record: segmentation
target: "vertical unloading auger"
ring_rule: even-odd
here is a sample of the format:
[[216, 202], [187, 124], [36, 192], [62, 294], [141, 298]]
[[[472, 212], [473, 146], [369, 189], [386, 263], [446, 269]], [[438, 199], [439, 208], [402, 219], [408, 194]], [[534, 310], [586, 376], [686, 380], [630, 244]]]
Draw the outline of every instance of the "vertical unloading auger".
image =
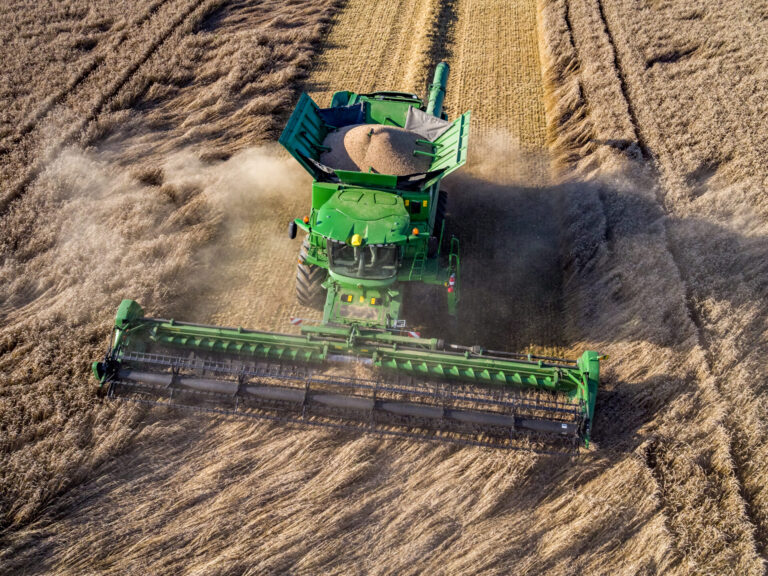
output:
[[[289, 237], [305, 233], [299, 253], [296, 285], [299, 304], [323, 308], [322, 325], [301, 327], [301, 334], [284, 334], [186, 323], [146, 317], [138, 303], [125, 299], [119, 307], [108, 352], [102, 362], [93, 363], [93, 371], [106, 395], [211, 411], [396, 435], [502, 447], [522, 446], [543, 450], [589, 444], [599, 377], [599, 356], [590, 350], [575, 360], [491, 351], [475, 346], [445, 345], [442, 340], [415, 337], [401, 316], [403, 287], [407, 282], [432, 286], [436, 305], [454, 316], [462, 297], [459, 239], [446, 232], [448, 194], [439, 188], [442, 179], [466, 163], [469, 137], [470, 111], [449, 122], [443, 106], [449, 68], [442, 62], [436, 70], [426, 103], [416, 95], [398, 92], [335, 92], [330, 108], [321, 109], [304, 93], [278, 140], [313, 177], [310, 212], [289, 222]], [[390, 150], [384, 158], [359, 150], [333, 149], [346, 144], [355, 133], [369, 149]], [[358, 171], [334, 163], [356, 155]], [[383, 173], [369, 164], [374, 163], [398, 174]]]

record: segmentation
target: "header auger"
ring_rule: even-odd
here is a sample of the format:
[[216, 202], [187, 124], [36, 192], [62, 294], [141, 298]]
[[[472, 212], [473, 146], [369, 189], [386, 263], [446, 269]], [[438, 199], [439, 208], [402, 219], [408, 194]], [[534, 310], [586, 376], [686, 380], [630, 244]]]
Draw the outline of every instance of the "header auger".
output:
[[[119, 307], [107, 356], [92, 369], [106, 395], [225, 413], [397, 435], [502, 447], [528, 445], [531, 437], [545, 439], [546, 447], [570, 447], [589, 441], [599, 377], [599, 356], [590, 350], [575, 360], [491, 351], [478, 347], [447, 345], [440, 339], [413, 337], [400, 314], [403, 283], [412, 282], [434, 285], [435, 295], [444, 298], [446, 314], [455, 314], [460, 298], [459, 240], [445, 235], [446, 196], [439, 188], [441, 179], [466, 162], [470, 112], [449, 123], [441, 109], [449, 67], [439, 64], [426, 106], [416, 95], [393, 92], [362, 93], [336, 92], [330, 108], [321, 109], [304, 93], [279, 140], [313, 177], [311, 212], [289, 224], [291, 239], [301, 230], [306, 234], [298, 255], [297, 296], [301, 304], [323, 308], [323, 324], [303, 327], [298, 335], [201, 325], [146, 317], [138, 303], [125, 299]], [[403, 127], [419, 146], [406, 152], [428, 158], [423, 173], [382, 175], [373, 170], [342, 170], [322, 163], [329, 133], [366, 124], [391, 126], [400, 139]]]

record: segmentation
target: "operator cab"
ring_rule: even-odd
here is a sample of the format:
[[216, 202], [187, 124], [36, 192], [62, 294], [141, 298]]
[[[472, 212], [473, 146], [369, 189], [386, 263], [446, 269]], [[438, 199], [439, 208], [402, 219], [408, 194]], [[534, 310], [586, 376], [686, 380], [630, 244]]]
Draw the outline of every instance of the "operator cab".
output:
[[345, 243], [328, 240], [329, 265], [331, 272], [341, 276], [352, 278], [376, 280], [385, 280], [396, 277], [400, 250], [397, 245], [365, 245], [355, 246]]

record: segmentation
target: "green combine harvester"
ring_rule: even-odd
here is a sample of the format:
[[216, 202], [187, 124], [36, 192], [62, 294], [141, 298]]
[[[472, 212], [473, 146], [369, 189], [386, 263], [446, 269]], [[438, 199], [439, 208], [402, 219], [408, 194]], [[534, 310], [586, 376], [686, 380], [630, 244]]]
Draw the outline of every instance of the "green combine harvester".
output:
[[[401, 92], [334, 93], [330, 108], [321, 109], [303, 93], [279, 141], [313, 177], [311, 212], [289, 223], [289, 237], [305, 232], [299, 253], [296, 290], [299, 303], [324, 309], [321, 325], [302, 325], [300, 335], [201, 325], [147, 317], [138, 303], [125, 299], [119, 307], [106, 358], [92, 365], [101, 390], [110, 397], [291, 422], [498, 447], [566, 447], [588, 445], [598, 384], [600, 357], [590, 350], [575, 360], [491, 351], [475, 346], [446, 345], [441, 339], [423, 338], [410, 330], [400, 313], [404, 283], [433, 285], [434, 297], [441, 300], [447, 315], [454, 315], [461, 298], [459, 239], [446, 236], [446, 193], [440, 190], [440, 180], [466, 163], [470, 112], [449, 123], [442, 109], [449, 66], [443, 62], [437, 67], [426, 105], [418, 96]], [[418, 136], [413, 154], [427, 158], [425, 171], [404, 175], [381, 174], [373, 170], [338, 170], [321, 162], [327, 136], [346, 127], [364, 125], [401, 127]]]

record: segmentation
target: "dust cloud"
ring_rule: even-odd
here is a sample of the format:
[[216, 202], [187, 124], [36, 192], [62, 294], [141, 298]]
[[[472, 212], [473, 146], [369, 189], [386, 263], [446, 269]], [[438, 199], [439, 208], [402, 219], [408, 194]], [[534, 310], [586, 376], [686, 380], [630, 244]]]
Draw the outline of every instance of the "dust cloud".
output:
[[174, 154], [163, 165], [164, 180], [168, 185], [178, 188], [196, 188], [201, 190], [211, 209], [217, 211], [227, 226], [258, 225], [259, 220], [275, 218], [275, 213], [282, 212], [291, 198], [300, 195], [308, 200], [311, 183], [311, 178], [294, 159], [276, 145], [263, 145], [242, 150], [225, 161], [217, 163], [206, 163], [190, 151]]
[[472, 141], [468, 164], [444, 180], [441, 186], [448, 195], [445, 237], [455, 235], [461, 242], [461, 300], [458, 319], [453, 321], [446, 317], [442, 291], [438, 288], [408, 287], [415, 294], [405, 300], [405, 317], [428, 334], [463, 344], [479, 344], [489, 348], [514, 351], [525, 350], [540, 353], [561, 353], [564, 343], [562, 331], [562, 274], [560, 262], [561, 238], [559, 223], [562, 191], [551, 183], [548, 156], [544, 151], [527, 148], [509, 132], [495, 131]]
[[55, 158], [21, 200], [3, 216], [0, 273], [0, 384], [0, 419], [3, 423], [1, 481], [7, 488], [0, 499], [0, 525], [27, 521], [43, 504], [116, 452], [132, 435], [141, 410], [94, 401], [95, 385], [87, 367], [103, 354], [116, 307], [122, 298], [136, 299], [152, 314], [182, 309], [204, 282], [194, 283], [192, 278], [207, 278], [220, 248], [214, 246], [232, 232], [273, 217], [276, 208], [298, 190], [307, 190], [307, 176], [273, 149], [248, 149], [218, 165], [205, 164], [189, 153], [173, 156], [160, 166], [150, 165], [131, 171], [101, 159], [98, 153], [70, 147]]
[[206, 209], [217, 218], [216, 237], [196, 251], [193, 264], [183, 278], [187, 293], [175, 302], [166, 302], [168, 311], [199, 322], [281, 329], [294, 312], [285, 310], [285, 305], [295, 305], [293, 294], [293, 277], [300, 242], [290, 240], [287, 233], [289, 221], [308, 213], [311, 203], [311, 178], [296, 161], [276, 145], [265, 145], [245, 149], [223, 162], [205, 163], [189, 152], [172, 155], [164, 164], [162, 169], [165, 185], [174, 190], [197, 190], [205, 202]]

